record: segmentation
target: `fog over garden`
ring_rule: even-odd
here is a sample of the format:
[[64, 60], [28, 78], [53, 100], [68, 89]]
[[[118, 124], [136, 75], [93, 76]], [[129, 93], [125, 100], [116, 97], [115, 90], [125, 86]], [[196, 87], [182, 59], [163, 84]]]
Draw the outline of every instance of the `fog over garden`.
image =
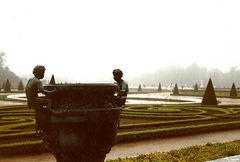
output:
[[5, 55], [5, 53], [4, 52], [0, 52], [0, 84], [1, 88], [2, 86], [7, 79], [9, 79], [13, 87], [14, 86], [16, 87], [18, 83], [21, 79], [20, 77], [16, 75], [13, 71], [12, 72], [6, 64]]
[[218, 69], [212, 69], [204, 67], [202, 67], [195, 63], [194, 63], [184, 68], [180, 66], [170, 66], [158, 69], [158, 70], [151, 72], [143, 74], [130, 80], [129, 79], [130, 84], [137, 84], [156, 85], [157, 87], [158, 83], [160, 83], [164, 86], [168, 86], [172, 84], [172, 85], [176, 83], [180, 86], [189, 87], [193, 87], [196, 83], [202, 87], [206, 87], [209, 78], [212, 78], [213, 83], [215, 87], [222, 88], [230, 88], [233, 82], [235, 83], [238, 88], [240, 81], [240, 69], [236, 67], [233, 67], [228, 70], [230, 71], [224, 72]]
[[[236, 87], [240, 87], [240, 69], [236, 67], [231, 67], [228, 72], [224, 72], [218, 69], [213, 69], [202, 67], [195, 63], [192, 63], [191, 65], [184, 68], [180, 66], [170, 66], [157, 69], [154, 71], [146, 73], [143, 73], [137, 76], [132, 76], [125, 79], [128, 81], [129, 85], [136, 86], [140, 84], [143, 84], [147, 86], [157, 86], [160, 82], [163, 87], [173, 86], [176, 82], [179, 86], [188, 87], [193, 87], [197, 83], [201, 87], [206, 87], [207, 81], [208, 83], [209, 78], [212, 78], [213, 83], [215, 87], [220, 88], [230, 88], [233, 82], [235, 83]], [[29, 79], [24, 76], [18, 76], [7, 66], [6, 61], [6, 55], [3, 51], [0, 54], [0, 83], [2, 84], [7, 78], [15, 87], [19, 81]], [[105, 82], [111, 82], [113, 78], [108, 77], [110, 78], [106, 80], [98, 80]], [[50, 79], [47, 77], [46, 82]], [[31, 76], [29, 73], [29, 77]], [[81, 82], [81, 80], [78, 81]]]
[[24, 0], [0, 0], [0, 7], [0, 158], [0, 162], [76, 162], [80, 161], [89, 162], [138, 162], [157, 161], [216, 162], [210, 160], [235, 157], [240, 161], [240, 23], [240, 0], [204, 0], [200, 1], [184, 0], [158, 1], [135, 0], [119, 1], [105, 0], [101, 1], [93, 0], [88, 1], [44, 0], [40, 1]]

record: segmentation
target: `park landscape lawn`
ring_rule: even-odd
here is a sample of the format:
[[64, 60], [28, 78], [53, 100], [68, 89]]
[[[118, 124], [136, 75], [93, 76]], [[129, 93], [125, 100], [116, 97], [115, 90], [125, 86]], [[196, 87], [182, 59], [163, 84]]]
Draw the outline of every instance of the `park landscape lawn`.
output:
[[[177, 136], [181, 136], [206, 132], [231, 129], [240, 128], [240, 105], [214, 106], [203, 106], [199, 104], [182, 104], [180, 105], [127, 105], [121, 114], [120, 127], [118, 128], [117, 139], [116, 143], [120, 143], [155, 138], [163, 138]], [[45, 151], [41, 140], [36, 135], [34, 125], [35, 122], [34, 117], [35, 112], [24, 106], [0, 106], [0, 154], [4, 155], [34, 152]], [[184, 162], [184, 156], [189, 156], [185, 153], [176, 151], [175, 152], [165, 153], [156, 153], [148, 155], [143, 155], [134, 159], [130, 158], [126, 159], [119, 159], [119, 161], [142, 161], [138, 159], [145, 159], [145, 161], [154, 161], [153, 159], [163, 158], [171, 159], [180, 159]], [[234, 148], [230, 147], [226, 150], [234, 150], [214, 157], [206, 155], [209, 159], [207, 160], [231, 155], [238, 154], [240, 142], [234, 142]], [[202, 151], [204, 152], [203, 146], [198, 146], [194, 147], [190, 147], [183, 151], [190, 152], [191, 156], [197, 157], [197, 152]], [[216, 147], [210, 143], [208, 147]], [[215, 150], [212, 148], [208, 148], [206, 149]], [[216, 148], [220, 147], [221, 143]], [[222, 147], [228, 147], [223, 145]]]

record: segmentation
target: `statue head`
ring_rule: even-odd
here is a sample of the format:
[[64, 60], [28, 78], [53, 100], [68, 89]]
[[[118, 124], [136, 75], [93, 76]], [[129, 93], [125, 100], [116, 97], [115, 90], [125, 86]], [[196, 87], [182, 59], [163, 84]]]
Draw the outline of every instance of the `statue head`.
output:
[[39, 79], [43, 79], [44, 77], [45, 70], [46, 70], [44, 66], [42, 65], [38, 65], [34, 67], [33, 72], [34, 76]]
[[119, 69], [114, 69], [112, 73], [113, 73], [114, 80], [118, 82], [122, 80], [121, 79], [123, 76], [123, 72]]

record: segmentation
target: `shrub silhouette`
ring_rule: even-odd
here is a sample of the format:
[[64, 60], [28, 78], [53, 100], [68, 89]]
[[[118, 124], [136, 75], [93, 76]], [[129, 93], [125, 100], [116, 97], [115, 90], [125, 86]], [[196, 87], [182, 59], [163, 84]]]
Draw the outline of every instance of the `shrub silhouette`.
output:
[[202, 105], [217, 105], [218, 103], [216, 97], [214, 88], [212, 82], [211, 78], [210, 78], [206, 89], [204, 93], [202, 101]]
[[175, 84], [175, 86], [173, 90], [173, 95], [178, 95], [179, 93], [179, 92], [177, 84]]
[[237, 90], [235, 86], [235, 83], [233, 83], [232, 86], [230, 93], [230, 97], [237, 97]]
[[141, 83], [138, 88], [138, 91], [142, 91]]
[[18, 89], [19, 91], [24, 90], [23, 82], [21, 80], [18, 85]]
[[198, 92], [198, 84], [196, 83], [194, 87], [194, 92]]
[[54, 74], [52, 74], [52, 76], [50, 80], [49, 84], [56, 84]]
[[6, 92], [11, 92], [11, 84], [9, 80], [7, 79], [5, 83], [4, 90]]
[[161, 83], [159, 83], [158, 90], [158, 92], [161, 92], [162, 90]]

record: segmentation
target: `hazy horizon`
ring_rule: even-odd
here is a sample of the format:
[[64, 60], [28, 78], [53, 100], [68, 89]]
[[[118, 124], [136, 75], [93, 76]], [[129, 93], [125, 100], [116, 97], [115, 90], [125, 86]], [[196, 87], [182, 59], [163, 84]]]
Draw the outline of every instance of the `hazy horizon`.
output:
[[[232, 67], [226, 71], [216, 68], [208, 68], [204, 66], [200, 66], [196, 63], [192, 63], [191, 65], [185, 67], [181, 66], [170, 65], [165, 67], [162, 67], [152, 71], [144, 72], [140, 73], [137, 75], [125, 75], [125, 71], [124, 74], [123, 79], [130, 83], [130, 84], [134, 84], [136, 86], [140, 84], [152, 85], [157, 86], [159, 82], [160, 84], [163, 80], [158, 80], [156, 77], [157, 74], [161, 76], [162, 75], [166, 75], [166, 72], [169, 73], [169, 77], [165, 76], [165, 77], [164, 81], [172, 77], [172, 73], [176, 73], [176, 69], [182, 71], [191, 69], [191, 67], [204, 70], [209, 73], [211, 73], [214, 75], [207, 77], [209, 78], [213, 77], [213, 79], [215, 75], [219, 75], [220, 72], [223, 75], [230, 73], [237, 70], [237, 75], [240, 70], [238, 67]], [[74, 80], [71, 78], [64, 78], [66, 77], [60, 75], [56, 75], [55, 73], [49, 74], [51, 73], [46, 73], [44, 80], [49, 81], [53, 74], [57, 83], [66, 83], [64, 82], [73, 83], [96, 82], [114, 82], [111, 69], [109, 69], [109, 74], [108, 74], [104, 76], [99, 76], [99, 78], [96, 77], [91, 80], [90, 79], [86, 80]], [[32, 72], [27, 74], [20, 75], [18, 76], [24, 78], [22, 79], [27, 79], [33, 76]], [[235, 79], [235, 84], [240, 84], [240, 78], [239, 81]], [[150, 76], [155, 78], [155, 81], [151, 80], [154, 78], [150, 78]], [[187, 75], [187, 72], [183, 73], [185, 74], [179, 74], [182, 75]], [[147, 84], [145, 80], [150, 80]], [[195, 74], [190, 74], [190, 72], [188, 75], [197, 75]], [[169, 83], [172, 82], [172, 83], [175, 81], [169, 81]], [[239, 77], [235, 76], [235, 78]], [[220, 81], [217, 82], [221, 82], [221, 79]], [[194, 81], [194, 76], [193, 79]]]
[[112, 69], [119, 68], [123, 70], [125, 79], [138, 76], [144, 73], [150, 73], [156, 71], [160, 68], [171, 66], [187, 67], [193, 63], [210, 69], [215, 68], [219, 69], [224, 72], [228, 71], [231, 67], [235, 67], [239, 68], [240, 52], [240, 23], [239, 19], [240, 11], [240, 1], [214, 0], [193, 1], [189, 0], [177, 1], [178, 0], [166, 1], [112, 1], [108, 0], [104, 1], [76, 1], [54, 0], [50, 1], [44, 0], [40, 1], [24, 0], [20, 1], [14, 0], [2, 0], [0, 3], [1, 8], [0, 13], [0, 51], [6, 52], [6, 65], [19, 76], [31, 74], [32, 70], [35, 65], [42, 64], [47, 68], [46, 76], [50, 76], [55, 73], [56, 78], [66, 78], [66, 80], [78, 81], [87, 82], [85, 81], [109, 80], [112, 76]]

